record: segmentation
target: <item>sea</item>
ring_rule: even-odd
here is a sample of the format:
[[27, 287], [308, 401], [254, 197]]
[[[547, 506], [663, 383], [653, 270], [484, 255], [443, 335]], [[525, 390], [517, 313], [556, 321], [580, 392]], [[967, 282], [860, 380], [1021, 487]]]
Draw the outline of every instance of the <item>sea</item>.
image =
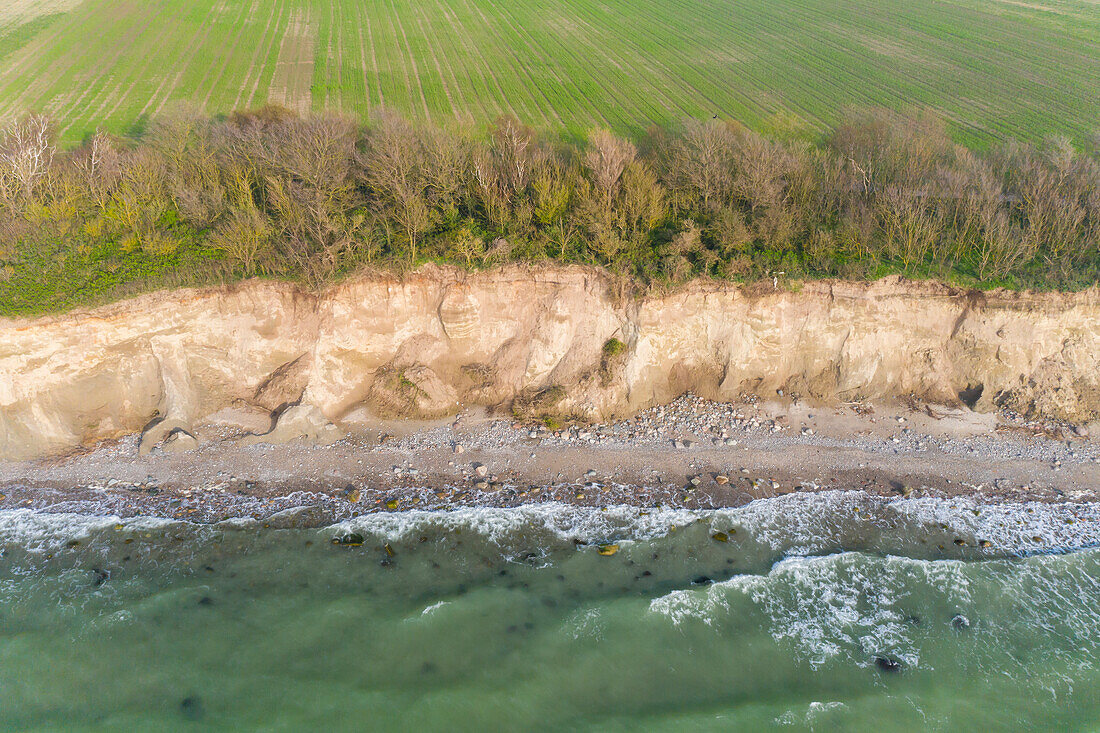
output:
[[702, 511], [630, 506], [584, 507], [561, 503], [368, 514], [329, 526], [310, 526], [305, 512], [204, 524], [149, 517], [127, 518], [17, 510], [0, 512], [0, 729], [87, 731], [259, 730], [388, 731], [1100, 731], [1100, 508], [1071, 503], [982, 503], [969, 499], [885, 498], [837, 490], [758, 500], [740, 508]]

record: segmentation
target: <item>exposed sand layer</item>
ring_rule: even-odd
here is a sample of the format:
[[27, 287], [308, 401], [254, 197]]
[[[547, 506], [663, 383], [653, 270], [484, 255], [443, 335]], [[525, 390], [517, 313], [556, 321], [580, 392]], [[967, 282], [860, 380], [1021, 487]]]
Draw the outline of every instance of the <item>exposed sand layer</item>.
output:
[[228, 288], [157, 293], [87, 312], [48, 318], [0, 321], [0, 459], [17, 460], [64, 454], [84, 446], [141, 432], [141, 454], [163, 445], [175, 450], [207, 445], [219, 428], [252, 435], [244, 442], [283, 443], [304, 437], [321, 444], [376, 428], [383, 419], [437, 419], [478, 407], [528, 419], [573, 417], [596, 422], [629, 415], [689, 392], [728, 403], [749, 396], [815, 406], [918, 400], [990, 413], [996, 409], [1083, 424], [1100, 417], [1100, 294], [979, 293], [889, 279], [873, 283], [810, 282], [795, 291], [699, 281], [672, 292], [633, 297], [601, 271], [577, 267], [532, 269], [512, 267], [476, 274], [429, 266], [406, 277], [366, 276], [315, 296], [287, 284], [254, 281]]

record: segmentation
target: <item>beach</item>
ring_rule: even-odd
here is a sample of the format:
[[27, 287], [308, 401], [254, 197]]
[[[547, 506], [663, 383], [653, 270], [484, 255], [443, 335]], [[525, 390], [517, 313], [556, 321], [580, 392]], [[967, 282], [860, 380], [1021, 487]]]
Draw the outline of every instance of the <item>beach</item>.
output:
[[301, 438], [276, 445], [259, 442], [214, 423], [200, 427], [194, 447], [158, 447], [142, 456], [136, 435], [51, 459], [0, 464], [1, 507], [129, 516], [152, 515], [210, 522], [240, 515], [260, 518], [294, 507], [308, 507], [317, 525], [371, 512], [466, 506], [510, 506], [554, 500], [593, 507], [610, 504], [696, 508], [737, 507], [754, 500], [799, 492], [852, 489], [887, 497], [969, 497], [982, 501], [1093, 501], [1100, 481], [1100, 450], [1084, 427], [932, 405], [814, 407], [793, 401], [765, 403], [751, 397], [740, 403], [717, 403], [689, 395], [621, 421], [598, 425], [525, 423], [475, 410], [435, 422], [377, 421], [336, 438]]

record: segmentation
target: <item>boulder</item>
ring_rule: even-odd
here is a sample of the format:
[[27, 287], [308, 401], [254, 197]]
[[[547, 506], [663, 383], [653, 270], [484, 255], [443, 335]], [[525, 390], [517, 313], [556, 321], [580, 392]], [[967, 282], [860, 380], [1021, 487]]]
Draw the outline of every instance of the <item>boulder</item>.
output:
[[315, 444], [329, 444], [343, 437], [343, 432], [329, 421], [315, 405], [299, 404], [287, 408], [278, 418], [273, 428], [266, 433], [246, 436], [241, 440], [246, 446], [263, 443], [274, 444], [288, 443], [293, 440], [305, 440]]

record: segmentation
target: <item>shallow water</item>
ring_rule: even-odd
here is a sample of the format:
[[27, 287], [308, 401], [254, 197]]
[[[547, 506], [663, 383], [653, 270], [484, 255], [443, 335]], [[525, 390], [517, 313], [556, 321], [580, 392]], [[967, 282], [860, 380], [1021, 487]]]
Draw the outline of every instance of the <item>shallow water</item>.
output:
[[581, 508], [563, 505], [370, 515], [326, 528], [294, 528], [294, 517], [204, 525], [152, 519], [120, 520], [16, 511], [0, 513], [0, 725], [5, 729], [302, 729], [473, 730], [584, 729], [615, 730], [1097, 730], [1100, 711], [1100, 511], [1090, 505], [973, 505], [963, 501], [887, 500], [836, 492], [754, 502], [743, 509], [703, 512]]

